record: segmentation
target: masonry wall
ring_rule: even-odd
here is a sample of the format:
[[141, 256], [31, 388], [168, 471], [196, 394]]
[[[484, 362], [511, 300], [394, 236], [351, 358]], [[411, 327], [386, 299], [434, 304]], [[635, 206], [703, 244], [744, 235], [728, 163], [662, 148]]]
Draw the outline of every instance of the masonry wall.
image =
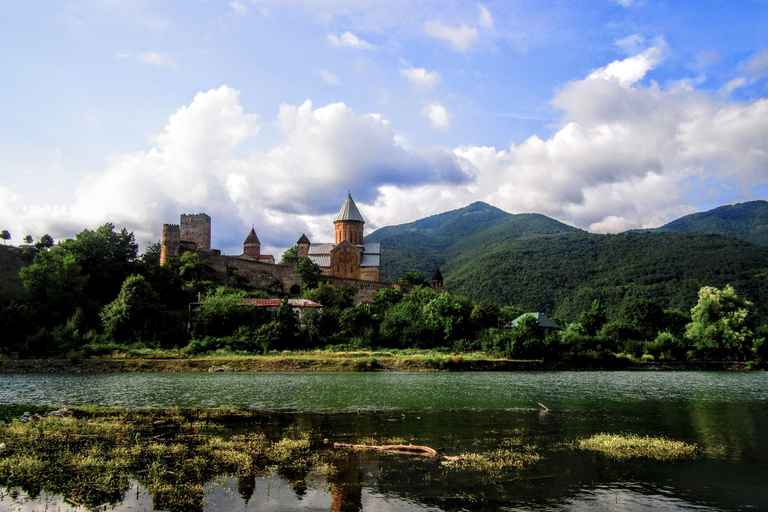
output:
[[161, 248], [160, 263], [161, 265], [165, 265], [168, 260], [174, 257], [178, 258], [180, 255], [180, 229], [179, 225], [173, 224], [164, 224], [163, 227]]
[[197, 247], [201, 247], [205, 250], [211, 250], [211, 217], [204, 213], [197, 214], [182, 214], [180, 217], [180, 239], [183, 241], [190, 241], [195, 243]]

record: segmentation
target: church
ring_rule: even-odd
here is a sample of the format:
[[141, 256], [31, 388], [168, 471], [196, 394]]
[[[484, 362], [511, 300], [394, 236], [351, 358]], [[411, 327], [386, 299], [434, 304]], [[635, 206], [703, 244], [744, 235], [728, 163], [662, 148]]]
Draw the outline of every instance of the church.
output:
[[313, 243], [304, 235], [297, 241], [297, 254], [299, 258], [306, 257], [318, 265], [323, 275], [357, 280], [381, 282], [381, 266], [380, 243], [364, 243], [364, 226], [365, 222], [349, 192], [347, 197], [334, 221], [335, 231], [335, 243]]

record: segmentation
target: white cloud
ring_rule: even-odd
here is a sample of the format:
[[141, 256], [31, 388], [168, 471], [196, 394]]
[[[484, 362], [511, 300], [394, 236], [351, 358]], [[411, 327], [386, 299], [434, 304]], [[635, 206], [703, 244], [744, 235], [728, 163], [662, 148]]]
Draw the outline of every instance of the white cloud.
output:
[[453, 27], [446, 25], [438, 20], [430, 20], [425, 23], [423, 28], [426, 35], [449, 42], [455, 51], [466, 52], [469, 48], [475, 44], [478, 38], [478, 32], [476, 28], [463, 24], [457, 27]]
[[322, 78], [327, 84], [332, 85], [340, 85], [340, 82], [337, 76], [333, 73], [326, 70], [322, 69], [318, 71], [318, 72]]
[[442, 78], [441, 74], [436, 71], [428, 72], [423, 68], [404, 68], [399, 70], [400, 75], [408, 79], [417, 89], [430, 90], [439, 84]]
[[747, 64], [746, 69], [753, 78], [760, 78], [768, 74], [768, 47], [754, 54]]
[[147, 53], [142, 53], [137, 56], [137, 60], [140, 62], [153, 65], [162, 68], [166, 68], [177, 69], [178, 67], [167, 55], [155, 52], [151, 52]]
[[480, 4], [479, 9], [480, 11], [479, 24], [483, 27], [487, 29], [494, 29], [494, 21], [493, 17], [488, 9], [484, 6]]
[[430, 103], [423, 108], [422, 113], [428, 117], [432, 126], [433, 127], [439, 130], [444, 131], [448, 130], [451, 126], [450, 115], [443, 105], [437, 103]]
[[232, 9], [233, 13], [238, 16], [247, 14], [248, 10], [248, 6], [237, 0], [234, 0], [227, 3]]
[[363, 206], [374, 202], [381, 186], [408, 188], [431, 184], [464, 183], [468, 178], [454, 153], [441, 149], [410, 151], [403, 148], [386, 120], [376, 114], [358, 115], [342, 102], [315, 109], [309, 101], [299, 106], [281, 105], [275, 124], [284, 139], [265, 153], [255, 152], [244, 158], [234, 158], [233, 150], [260, 131], [256, 115], [244, 113], [235, 90], [222, 85], [219, 89], [197, 94], [192, 102], [172, 115], [163, 132], [151, 138], [151, 146], [145, 151], [110, 156], [103, 171], [94, 173], [77, 185], [74, 202], [69, 205], [27, 205], [11, 190], [0, 187], [0, 218], [13, 219], [12, 232], [28, 232], [36, 236], [49, 231], [56, 238], [71, 236], [86, 227], [92, 228], [109, 221], [134, 231], [139, 242], [158, 240], [163, 222], [176, 222], [179, 214], [204, 211], [213, 217], [214, 245], [234, 252], [253, 223], [264, 243], [279, 247], [292, 246], [303, 232], [319, 241], [333, 236], [332, 216], [337, 212], [349, 188], [368, 218], [374, 211]]
[[720, 93], [723, 96], [727, 96], [733, 91], [739, 88], [744, 86], [747, 82], [746, 78], [742, 77], [737, 78], [733, 79], [728, 82], [721, 88]]
[[372, 44], [362, 40], [352, 33], [347, 31], [343, 33], [340, 37], [334, 34], [328, 35], [328, 40], [335, 46], [366, 50], [374, 50], [377, 48]]
[[[12, 220], [2, 229], [37, 237], [49, 231], [56, 239], [110, 221], [136, 232], [138, 241], [158, 240], [162, 223], [176, 221], [180, 213], [208, 212], [213, 218], [215, 246], [234, 252], [253, 223], [263, 243], [279, 247], [291, 246], [304, 231], [311, 239], [324, 240], [332, 236], [332, 219], [350, 188], [370, 228], [410, 221], [482, 200], [511, 212], [538, 212], [583, 228], [604, 232], [657, 226], [694, 210], [685, 196], [697, 194], [699, 183], [738, 183], [741, 189], [733, 189], [734, 200], [749, 200], [751, 187], [768, 185], [768, 99], [736, 102], [699, 91], [695, 82], [659, 85], [644, 79], [662, 64], [663, 43], [626, 58], [612, 63], [562, 87], [552, 98], [551, 105], [562, 112], [561, 120], [549, 137], [533, 137], [507, 148], [468, 146], [452, 149], [409, 150], [381, 114], [358, 114], [341, 102], [315, 108], [309, 100], [300, 105], [282, 105], [274, 122], [280, 140], [267, 150], [235, 158], [234, 151], [259, 132], [258, 116], [244, 113], [235, 90], [225, 87], [197, 94], [190, 104], [179, 109], [145, 151], [112, 155], [103, 168], [78, 184], [75, 199], [71, 204], [27, 204], [9, 188], [0, 188], [0, 218]], [[448, 129], [452, 117], [441, 104], [426, 104], [423, 112], [437, 129]], [[69, 159], [61, 160], [63, 174]]]

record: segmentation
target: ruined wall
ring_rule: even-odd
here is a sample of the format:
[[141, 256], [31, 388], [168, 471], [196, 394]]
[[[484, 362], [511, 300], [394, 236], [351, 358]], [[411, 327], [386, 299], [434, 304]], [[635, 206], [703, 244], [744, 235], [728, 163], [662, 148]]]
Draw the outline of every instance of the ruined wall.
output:
[[201, 247], [205, 250], [211, 250], [211, 217], [204, 213], [197, 214], [182, 214], [180, 217], [180, 240], [185, 241], [190, 241], [195, 243], [197, 247]]

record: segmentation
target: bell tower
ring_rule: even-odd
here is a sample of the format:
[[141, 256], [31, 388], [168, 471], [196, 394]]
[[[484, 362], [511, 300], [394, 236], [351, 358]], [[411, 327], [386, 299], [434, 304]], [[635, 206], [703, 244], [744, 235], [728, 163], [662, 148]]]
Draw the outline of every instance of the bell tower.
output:
[[365, 222], [363, 218], [351, 197], [349, 192], [346, 200], [334, 221], [335, 229], [335, 244], [339, 244], [346, 239], [353, 245], [363, 245], [364, 227]]

